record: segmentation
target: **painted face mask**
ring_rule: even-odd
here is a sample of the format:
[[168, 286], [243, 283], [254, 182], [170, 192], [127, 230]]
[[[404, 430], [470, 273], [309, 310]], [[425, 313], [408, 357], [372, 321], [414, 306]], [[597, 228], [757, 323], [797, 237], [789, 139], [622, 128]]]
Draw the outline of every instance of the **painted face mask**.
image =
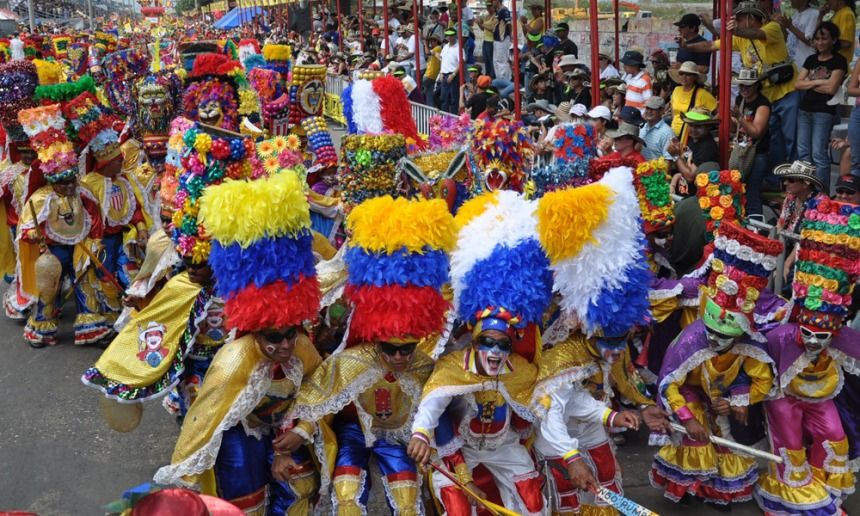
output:
[[618, 337], [600, 337], [596, 339], [596, 345], [598, 352], [603, 360], [609, 364], [613, 364], [621, 359], [625, 348], [627, 344], [626, 336], [622, 336]]
[[479, 336], [476, 345], [476, 351], [478, 363], [485, 374], [492, 376], [496, 376], [501, 373], [508, 358], [512, 350], [512, 342], [508, 339], [497, 339], [486, 336]]
[[723, 334], [707, 328], [706, 333], [709, 348], [716, 353], [723, 353], [730, 349], [736, 341], [736, 337]]
[[805, 326], [800, 326], [800, 337], [807, 355], [810, 358], [815, 358], [829, 346], [833, 337], [833, 333], [828, 331], [815, 331]]

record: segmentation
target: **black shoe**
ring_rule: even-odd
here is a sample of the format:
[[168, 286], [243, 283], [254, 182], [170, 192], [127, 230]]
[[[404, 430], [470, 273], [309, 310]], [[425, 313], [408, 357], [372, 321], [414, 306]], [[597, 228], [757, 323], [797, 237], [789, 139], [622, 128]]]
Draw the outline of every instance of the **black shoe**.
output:
[[705, 505], [718, 512], [724, 513], [728, 513], [732, 511], [731, 505], [730, 503], [726, 504], [721, 504], [710, 502], [705, 502]]
[[693, 498], [691, 494], [689, 493], [685, 493], [678, 502], [679, 505], [685, 506], [689, 507], [691, 505]]

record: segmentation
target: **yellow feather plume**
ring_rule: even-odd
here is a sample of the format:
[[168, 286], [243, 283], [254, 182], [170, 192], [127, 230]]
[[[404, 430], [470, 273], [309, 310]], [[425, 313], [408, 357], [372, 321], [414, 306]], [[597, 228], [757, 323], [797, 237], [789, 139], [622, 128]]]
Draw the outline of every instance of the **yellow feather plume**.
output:
[[262, 49], [263, 57], [268, 61], [285, 61], [291, 59], [291, 47], [287, 45], [265, 44]]
[[33, 63], [36, 67], [39, 83], [42, 86], [57, 84], [65, 80], [63, 71], [61, 65], [55, 62], [39, 59], [34, 59]]
[[548, 193], [538, 202], [538, 231], [541, 242], [553, 264], [577, 255], [585, 244], [594, 241], [593, 234], [596, 228], [606, 219], [609, 205], [612, 201], [613, 191], [604, 185], [597, 183], [577, 188], [568, 188]]
[[466, 202], [458, 209], [455, 221], [458, 230], [464, 227], [475, 218], [484, 213], [490, 204], [494, 205], [498, 204], [498, 194], [495, 192], [487, 192]]
[[205, 228], [208, 235], [223, 245], [238, 243], [244, 247], [266, 236], [273, 237], [288, 235], [293, 235], [310, 226], [310, 218], [309, 207], [301, 181], [294, 171], [286, 171], [264, 179], [252, 180], [228, 180], [220, 185], [208, 187], [201, 198], [199, 220]]
[[347, 220], [351, 245], [359, 247], [371, 252], [381, 252], [392, 253], [405, 247], [410, 252], [420, 252], [424, 246], [448, 252], [453, 248], [456, 241], [456, 231], [453, 218], [448, 210], [446, 203], [439, 199], [408, 200], [404, 198], [393, 199], [390, 195], [367, 200], [352, 210]]

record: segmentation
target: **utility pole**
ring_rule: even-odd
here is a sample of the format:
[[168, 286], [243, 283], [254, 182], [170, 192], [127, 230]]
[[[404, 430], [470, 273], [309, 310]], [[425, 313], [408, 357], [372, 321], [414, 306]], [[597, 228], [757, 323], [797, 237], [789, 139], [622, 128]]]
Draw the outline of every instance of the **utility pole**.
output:
[[28, 0], [28, 13], [30, 32], [35, 34], [35, 13], [34, 0]]
[[92, 0], [87, 0], [87, 4], [89, 21], [89, 27], [90, 31], [94, 31], [94, 24], [93, 11]]

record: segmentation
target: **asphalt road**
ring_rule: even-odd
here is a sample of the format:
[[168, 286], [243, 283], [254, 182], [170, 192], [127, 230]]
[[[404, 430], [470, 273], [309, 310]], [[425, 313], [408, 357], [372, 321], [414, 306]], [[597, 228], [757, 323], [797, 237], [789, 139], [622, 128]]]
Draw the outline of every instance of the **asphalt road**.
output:
[[[124, 490], [149, 480], [157, 468], [168, 461], [178, 432], [177, 423], [156, 403], [147, 404], [141, 425], [132, 433], [122, 434], [108, 429], [100, 417], [97, 392], [86, 387], [79, 380], [80, 374], [97, 359], [102, 350], [95, 347], [75, 347], [66, 343], [71, 341], [71, 317], [67, 315], [62, 327], [61, 346], [37, 350], [30, 349], [21, 338], [21, 325], [4, 318], [0, 321], [0, 418], [0, 510], [27, 510], [43, 516], [100, 515], [104, 504], [119, 498]], [[627, 496], [662, 515], [680, 514], [693, 510], [703, 515], [719, 513], [695, 503], [691, 508], [676, 507], [649, 486], [647, 474], [654, 450], [647, 447], [645, 433], [631, 437], [629, 443], [619, 449]], [[372, 501], [379, 514], [386, 514], [377, 481]], [[731, 511], [736, 515], [761, 514], [753, 504], [746, 504]], [[850, 515], [860, 513], [860, 504], [855, 497], [845, 506]]]

